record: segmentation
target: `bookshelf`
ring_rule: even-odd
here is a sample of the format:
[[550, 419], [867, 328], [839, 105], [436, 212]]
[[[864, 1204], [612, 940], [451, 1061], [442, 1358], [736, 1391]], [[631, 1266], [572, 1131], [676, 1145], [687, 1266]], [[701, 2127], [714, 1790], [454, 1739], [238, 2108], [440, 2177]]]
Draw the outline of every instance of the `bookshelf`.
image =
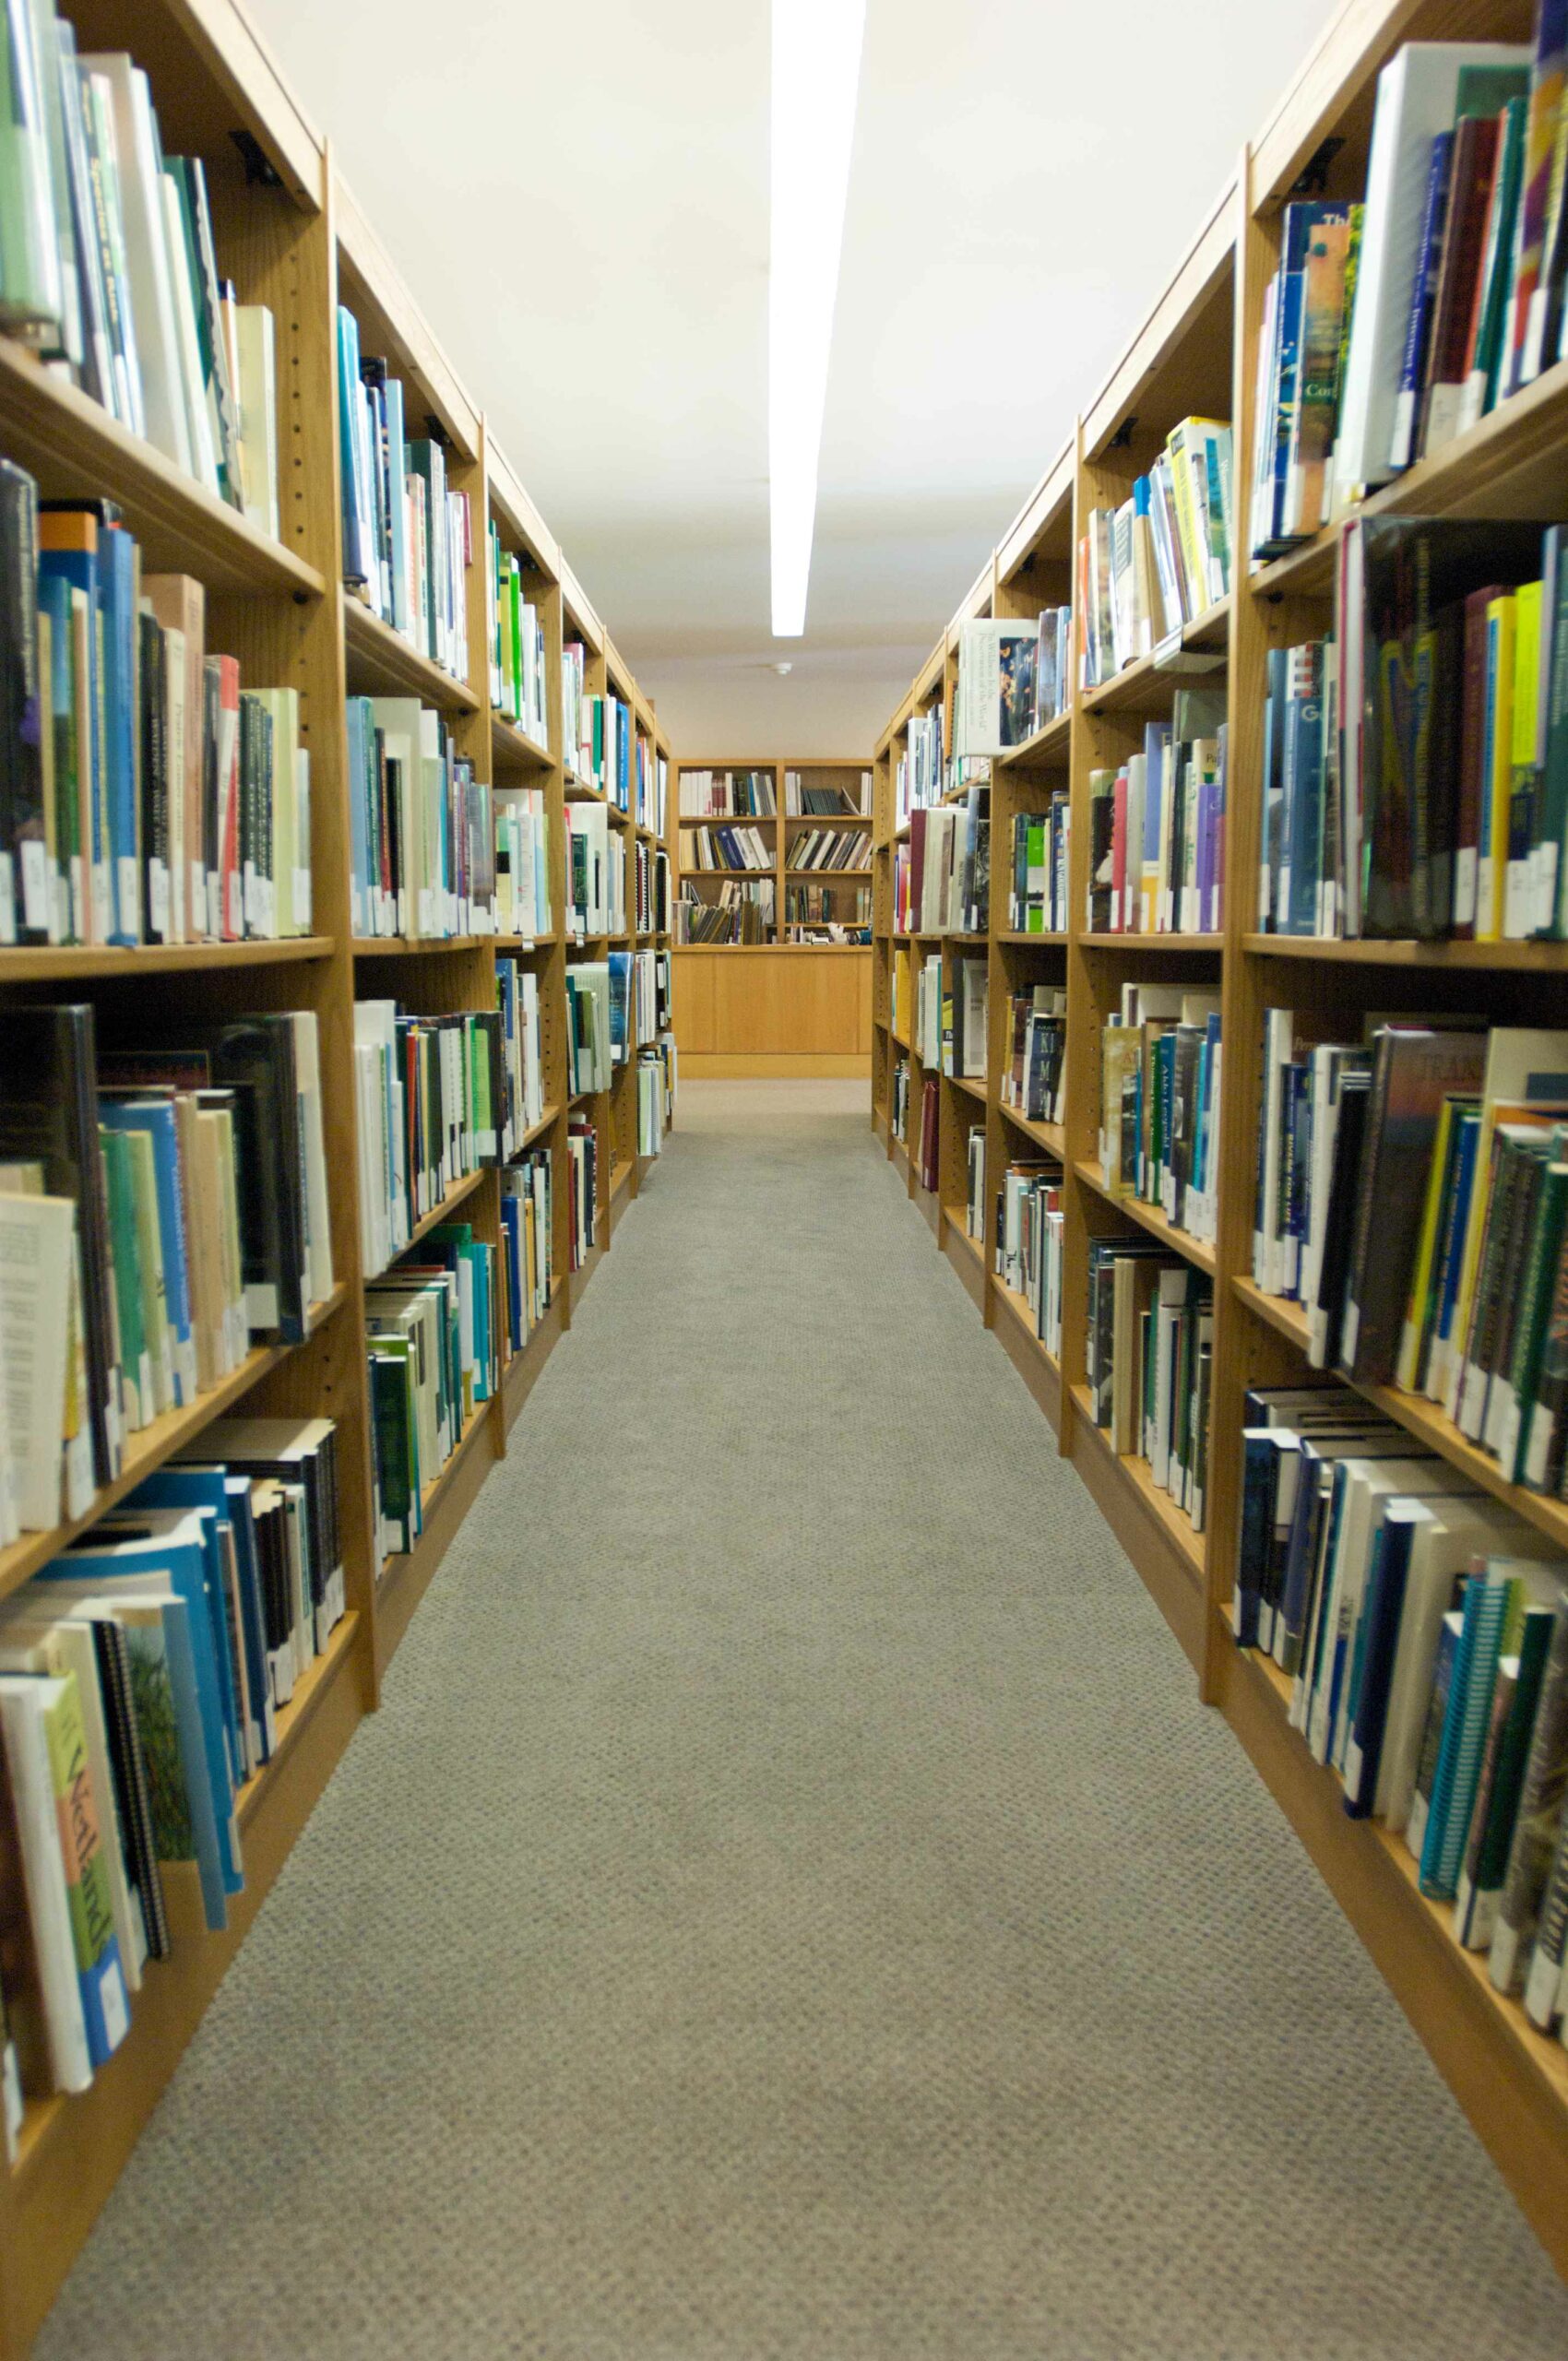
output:
[[[1339, 525], [1251, 574], [1239, 558], [1234, 593], [1158, 652], [1119, 673], [991, 767], [992, 888], [986, 942], [895, 933], [896, 773], [912, 725], [939, 700], [951, 717], [957, 626], [968, 616], [1025, 617], [1076, 599], [1075, 555], [1087, 510], [1118, 504], [1175, 421], [1191, 412], [1232, 420], [1238, 516], [1250, 488], [1259, 329], [1279, 252], [1279, 209], [1307, 184], [1332, 197], [1362, 192], [1378, 72], [1406, 41], [1530, 40], [1529, 0], [1354, 0], [1342, 8], [1199, 230], [1159, 300], [1008, 529], [879, 740], [874, 757], [872, 1121], [889, 1158], [1178, 1638], [1205, 1703], [1224, 1714], [1396, 1997], [1559, 2271], [1568, 2277], [1568, 2048], [1538, 2032], [1452, 1936], [1452, 1909], [1425, 1899], [1403, 1839], [1343, 1809], [1343, 1787], [1288, 1723], [1289, 1684], [1270, 1659], [1235, 1644], [1229, 1613], [1241, 1492], [1240, 1426], [1248, 1386], [1301, 1383], [1306, 1370], [1304, 1314], [1253, 1283], [1252, 1245], [1264, 1013], [1274, 1005], [1324, 1012], [1357, 1028], [1366, 1010], [1478, 1009], [1500, 1024], [1568, 1024], [1568, 958], [1561, 943], [1322, 941], [1256, 933], [1251, 884], [1259, 865], [1266, 652], [1325, 628]], [[1185, 681], [1225, 688], [1229, 749], [1224, 928], [1211, 936], [1091, 935], [1087, 929], [1089, 771], [1120, 762]], [[1093, 1240], [1151, 1234], [1213, 1277], [1215, 1334], [1206, 1530], [1198, 1534], [1137, 1457], [1118, 1454], [1096, 1422], [1086, 1382], [1087, 1269]], [[1127, 980], [1171, 981], [1219, 991], [1225, 1051], [1214, 1242], [1175, 1231], [1156, 1208], [1109, 1194], [1098, 1161], [1100, 1025]], [[1037, 1337], [1033, 1314], [967, 1235], [967, 1138], [980, 1110], [970, 1086], [939, 1076], [934, 1188], [923, 1185], [919, 1151], [922, 1069], [906, 1003], [893, 1020], [899, 962], [936, 954], [987, 960], [986, 1213], [994, 1219], [998, 1174], [1013, 1156], [1054, 1155], [1063, 1162], [1063, 1333], [1060, 1357]], [[1568, 519], [1568, 367], [1560, 364], [1364, 504], [1361, 513]], [[1056, 937], [1009, 932], [996, 858], [1015, 814], [1065, 788], [1073, 814], [1068, 930]], [[1066, 1123], [1029, 1122], [1000, 1099], [1008, 995], [1044, 983], [1066, 989]], [[1472, 1486], [1503, 1501], [1568, 1553], [1568, 1515], [1561, 1502], [1515, 1488], [1431, 1401], [1371, 1385], [1362, 1393]], [[1219, 657], [1222, 669], [1170, 670], [1173, 658]]]
[[[857, 803], [869, 765], [855, 758], [787, 757], [778, 762], [713, 758], [681, 762], [671, 804], [679, 809], [679, 778], [695, 773], [760, 772], [771, 782], [775, 815], [738, 819], [734, 825], [756, 829], [771, 856], [770, 865], [749, 879], [772, 887], [774, 917], [757, 942], [678, 943], [675, 952], [675, 1030], [683, 1069], [692, 1078], [862, 1078], [871, 1055], [869, 926], [873, 872], [869, 866], [843, 872], [798, 867], [791, 851], [815, 830], [824, 837], [873, 833], [871, 813], [814, 814], [786, 813], [786, 773], [799, 773], [803, 788], [842, 789]], [[719, 900], [726, 873], [689, 867], [689, 830], [709, 823], [672, 812], [671, 824], [677, 848], [674, 891], [690, 883], [704, 903]], [[853, 928], [861, 939], [852, 942], [802, 940], [817, 931], [813, 922], [790, 918], [796, 896], [831, 894], [826, 920]]]
[[[275, 542], [8, 341], [0, 338], [0, 452], [37, 476], [43, 494], [115, 499], [148, 567], [193, 574], [207, 587], [208, 648], [237, 657], [244, 679], [298, 687], [310, 760], [314, 933], [291, 940], [114, 949], [97, 945], [0, 951], [0, 1012], [33, 1001], [85, 1000], [113, 1014], [123, 1038], [184, 1014], [308, 1008], [317, 1016], [335, 1289], [311, 1311], [303, 1343], [255, 1347], [223, 1381], [131, 1437], [122, 1473], [81, 1518], [0, 1548], [0, 1595], [11, 1593], [74, 1536], [224, 1413], [330, 1417], [337, 1422], [348, 1610], [281, 1714], [276, 1751], [238, 1797], [247, 1880], [223, 1935], [206, 1933], [194, 1868], [167, 1871], [172, 1954], [148, 1966], [125, 2040], [81, 2096], [29, 2097], [14, 2166], [0, 2170], [0, 2361], [22, 2355], [359, 1720], [378, 1703], [385, 1670], [584, 1288], [649, 1173], [640, 1152], [633, 1061], [580, 1103], [568, 1094], [562, 852], [565, 794], [583, 795], [562, 730], [564, 639], [585, 644], [590, 691], [612, 687], [627, 705], [649, 759], [671, 760], [667, 735], [426, 320], [232, 0], [84, 0], [67, 9], [85, 49], [126, 49], [147, 72], [168, 143], [203, 157], [221, 269], [276, 319], [282, 537]], [[521, 1145], [552, 1157], [554, 1291], [545, 1311], [425, 1490], [423, 1529], [413, 1549], [378, 1563], [373, 1525], [352, 1019], [356, 1000], [394, 998], [417, 1014], [494, 1008], [498, 955], [532, 968], [539, 981], [544, 1111]], [[546, 938], [355, 939], [351, 931], [346, 697], [355, 693], [417, 696], [441, 712], [478, 782], [542, 788], [550, 832], [554, 931]], [[457, 680], [417, 652], [342, 583], [335, 307], [340, 300], [357, 314], [363, 352], [383, 353], [444, 446], [450, 485], [469, 494], [475, 544], [466, 580], [469, 673]], [[491, 710], [484, 563], [487, 519], [518, 562], [543, 629], [549, 745]], [[580, 1270], [569, 1270], [566, 1161], [569, 1116], [588, 1112], [600, 1136], [599, 1245]], [[457, 1211], [492, 1246], [500, 1239], [500, 1180], [482, 1166], [416, 1228]], [[656, 803], [613, 815], [629, 846], [670, 851]], [[8, 1972], [16, 1957], [21, 1904], [9, 1848], [0, 1913]], [[635, 909], [619, 944], [668, 951], [667, 931], [636, 931]]]

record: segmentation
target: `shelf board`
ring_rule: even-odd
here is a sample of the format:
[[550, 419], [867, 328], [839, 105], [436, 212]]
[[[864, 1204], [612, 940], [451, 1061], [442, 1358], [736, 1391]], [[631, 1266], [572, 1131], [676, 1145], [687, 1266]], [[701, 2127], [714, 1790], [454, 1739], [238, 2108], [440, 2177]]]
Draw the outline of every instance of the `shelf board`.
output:
[[380, 1585], [384, 1591], [403, 1570], [413, 1566], [421, 1555], [421, 1545], [428, 1539], [431, 1519], [443, 1491], [451, 1483], [476, 1442], [488, 1427], [490, 1405], [488, 1401], [477, 1404], [465, 1423], [456, 1446], [438, 1472], [422, 1489], [422, 1530], [411, 1551], [392, 1553], [381, 1564]]
[[968, 1213], [964, 1205], [946, 1205], [943, 1209], [947, 1227], [947, 1234], [974, 1260], [983, 1274], [985, 1263], [984, 1250], [981, 1243], [969, 1235], [967, 1228]]
[[1028, 1118], [1004, 1099], [1000, 1105], [1000, 1110], [1004, 1120], [1049, 1154], [1065, 1163], [1065, 1135], [1063, 1127], [1051, 1122]]
[[89, 396], [48, 374], [32, 355], [9, 338], [0, 337], [0, 412], [4, 413], [6, 455], [37, 477], [42, 497], [111, 499], [120, 504], [125, 525], [137, 540], [146, 572], [185, 572], [200, 579], [210, 592], [321, 596], [327, 587], [321, 574], [186, 475], [149, 444], [118, 423]]
[[909, 1036], [899, 1033], [895, 1029], [890, 1028], [892, 1041], [908, 1051], [912, 1046]]
[[680, 829], [686, 830], [705, 826], [724, 825], [773, 826], [780, 816], [778, 813], [724, 813], [702, 814], [683, 813], [677, 816]]
[[510, 954], [526, 954], [551, 949], [562, 939], [555, 931], [530, 937], [517, 935], [498, 935], [489, 939], [497, 950]]
[[[1510, 1482], [1497, 1461], [1468, 1440], [1438, 1405], [1394, 1385], [1363, 1384], [1346, 1378], [1345, 1382], [1454, 1467], [1478, 1489], [1488, 1492], [1568, 1552], [1568, 1504]], [[1254, 1315], [1293, 1343], [1305, 1356], [1308, 1338], [1307, 1315], [1300, 1307], [1266, 1294], [1251, 1280], [1238, 1275], [1231, 1280], [1235, 1295]]]
[[562, 1110], [555, 1105], [546, 1105], [538, 1121], [525, 1131], [518, 1141], [513, 1153], [521, 1153], [553, 1126]]
[[1071, 1388], [1075, 1415], [1075, 1429], [1082, 1430], [1142, 1505], [1152, 1513], [1170, 1539], [1194, 1583], [1202, 1586], [1205, 1565], [1205, 1536], [1195, 1531], [1191, 1521], [1168, 1494], [1155, 1484], [1148, 1463], [1139, 1455], [1115, 1453], [1109, 1434], [1096, 1425], [1092, 1397], [1087, 1384], [1077, 1383]]
[[808, 869], [795, 869], [787, 867], [785, 873], [788, 879], [807, 879], [823, 883], [837, 881], [869, 882], [874, 872], [869, 869], [853, 870], [830, 868]]
[[1130, 931], [1083, 931], [1075, 938], [1081, 947], [1097, 951], [1118, 950], [1191, 955], [1206, 954], [1217, 956], [1223, 951], [1225, 938], [1222, 932], [1196, 933], [1165, 932], [1147, 933]]
[[612, 1167], [610, 1179], [609, 1198], [612, 1204], [629, 1185], [633, 1173], [633, 1162], [629, 1159], [615, 1163]]
[[1068, 753], [1072, 716], [1070, 709], [1054, 718], [1018, 746], [992, 758], [994, 767], [1003, 769], [1027, 765], [1049, 765], [1065, 764]]
[[380, 1271], [367, 1275], [366, 1284], [386, 1276], [431, 1228], [452, 1217], [457, 1207], [477, 1190], [493, 1169], [489, 1166], [481, 1166], [455, 1183], [437, 1205], [413, 1226], [406, 1245], [396, 1250], [389, 1261]]
[[319, 934], [269, 941], [120, 947], [91, 945], [16, 947], [0, 950], [0, 983], [62, 980], [100, 977], [130, 980], [140, 975], [183, 973], [276, 965], [329, 957], [334, 948], [333, 938]]
[[949, 1074], [944, 1074], [943, 1078], [955, 1088], [975, 1100], [983, 1108], [987, 1102], [987, 1086], [984, 1079]]
[[[240, 1400], [259, 1380], [300, 1347], [291, 1343], [253, 1347], [235, 1370], [188, 1405], [165, 1412], [126, 1440], [121, 1474], [97, 1493], [84, 1514], [42, 1532], [28, 1532], [0, 1550], [0, 1596], [8, 1595], [48, 1563], [154, 1472]], [[308, 1338], [348, 1299], [348, 1282], [341, 1282], [326, 1300], [312, 1306], [305, 1322]]]
[[1252, 955], [1324, 963], [1405, 967], [1425, 969], [1533, 970], [1558, 975], [1568, 973], [1568, 942], [1525, 940], [1503, 941], [1330, 939], [1252, 933], [1242, 937], [1242, 948]]
[[1077, 1177], [1105, 1202], [1199, 1269], [1213, 1276], [1218, 1269], [1215, 1248], [1170, 1222], [1159, 1208], [1136, 1197], [1115, 1191], [1106, 1181], [1099, 1160], [1078, 1159], [1073, 1168]]
[[845, 813], [808, 814], [793, 813], [787, 813], [780, 816], [806, 830], [819, 827], [871, 829], [873, 816], [870, 813]]
[[345, 662], [349, 694], [417, 695], [422, 703], [438, 710], [478, 710], [479, 700], [471, 689], [416, 651], [402, 635], [348, 591], [343, 601]]
[[1011, 1287], [996, 1274], [992, 1275], [996, 1301], [1006, 1310], [1023, 1331], [1026, 1337], [1058, 1381], [1060, 1377], [1060, 1363], [1036, 1331], [1034, 1310], [1023, 1293]]
[[492, 764], [494, 768], [532, 769], [553, 767], [553, 759], [548, 749], [534, 740], [530, 734], [493, 708], [490, 715]]
[[493, 946], [499, 938], [487, 935], [460, 935], [448, 937], [375, 936], [350, 938], [350, 949], [355, 959], [386, 956], [405, 957], [468, 951]]
[[[1223, 677], [1224, 662], [1202, 671], [1169, 669], [1158, 650], [1125, 667], [1109, 682], [1081, 694], [1081, 709], [1091, 716], [1104, 713], [1155, 714], [1168, 708], [1179, 688], [1200, 686]], [[1178, 645], [1179, 653], [1224, 655], [1229, 647], [1230, 599], [1227, 597], [1182, 629]]]
[[1065, 947], [1069, 939], [1065, 931], [1048, 931], [1033, 932], [1015, 931], [1002, 931], [992, 938], [997, 943], [1017, 947]]
[[[1526, 517], [1557, 514], [1564, 484], [1564, 448], [1568, 439], [1568, 362], [1559, 362], [1431, 457], [1419, 462], [1348, 514], [1364, 518], [1400, 515], [1439, 517]], [[1258, 597], [1328, 595], [1332, 592], [1336, 550], [1346, 518], [1340, 518], [1299, 548], [1251, 574], [1250, 589]]]
[[1223, 1712], [1445, 2078], [1449, 2081], [1559, 2270], [1568, 2269], [1568, 2241], [1561, 2196], [1568, 2155], [1568, 2049], [1530, 2023], [1518, 1999], [1500, 1993], [1491, 1981], [1487, 1952], [1467, 1952], [1453, 1938], [1454, 1904], [1431, 1901], [1420, 1892], [1418, 1865], [1401, 1836], [1371, 1818], [1351, 1818], [1343, 1809], [1343, 1787], [1336, 1774], [1313, 1759], [1301, 1735], [1288, 1726], [1289, 1682], [1281, 1670], [1255, 1651], [1229, 1648], [1224, 1665]]

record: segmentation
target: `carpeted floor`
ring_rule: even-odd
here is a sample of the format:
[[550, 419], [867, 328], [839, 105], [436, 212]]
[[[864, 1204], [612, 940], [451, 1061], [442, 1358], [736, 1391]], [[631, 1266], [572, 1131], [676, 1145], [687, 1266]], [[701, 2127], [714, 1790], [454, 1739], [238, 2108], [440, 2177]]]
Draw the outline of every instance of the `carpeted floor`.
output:
[[65, 2292], [39, 2349], [47, 2361], [1562, 2361], [1568, 2304], [1478, 2145], [1228, 1731], [1197, 1705], [1187, 1665], [866, 1131], [858, 1087], [689, 1085], [677, 1134], [546, 1372], [398, 1656], [381, 1714], [357, 1735]]

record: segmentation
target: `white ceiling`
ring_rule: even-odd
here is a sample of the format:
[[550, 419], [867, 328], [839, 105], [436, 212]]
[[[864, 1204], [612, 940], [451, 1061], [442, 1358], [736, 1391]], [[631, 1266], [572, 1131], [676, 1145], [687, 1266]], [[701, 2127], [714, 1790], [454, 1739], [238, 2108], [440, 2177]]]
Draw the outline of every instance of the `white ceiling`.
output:
[[768, 9], [765, 0], [599, 0], [596, 7], [452, 0], [248, 0], [252, 12], [380, 236], [670, 730], [678, 753], [866, 753], [939, 631], [1145, 314], [1230, 170], [1340, 0], [871, 0], [824, 440], [808, 627], [803, 642], [769, 637], [766, 389]]

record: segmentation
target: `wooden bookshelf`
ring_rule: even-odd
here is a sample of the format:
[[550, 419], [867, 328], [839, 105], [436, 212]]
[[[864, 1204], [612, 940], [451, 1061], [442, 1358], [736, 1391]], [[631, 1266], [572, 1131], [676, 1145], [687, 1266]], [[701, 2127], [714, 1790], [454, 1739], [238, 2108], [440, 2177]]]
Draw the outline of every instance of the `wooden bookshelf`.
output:
[[[816, 828], [872, 832], [871, 814], [845, 813], [820, 816], [785, 813], [786, 772], [801, 773], [803, 785], [842, 788], [857, 797], [869, 765], [864, 758], [787, 757], [777, 760], [741, 757], [683, 758], [672, 785], [672, 801], [680, 803], [680, 779], [691, 772], [743, 772], [766, 775], [771, 781], [776, 812], [764, 815], [707, 816], [695, 813], [680, 814], [671, 823], [677, 851], [672, 887], [678, 896], [683, 884], [693, 884], [707, 900], [709, 882], [716, 886], [731, 875], [771, 879], [775, 889], [775, 919], [765, 939], [771, 945], [788, 940], [787, 884], [861, 887], [872, 882], [873, 871], [798, 870], [789, 860], [793, 839]], [[704, 871], [685, 867], [687, 831], [706, 825], [749, 827], [772, 839], [773, 861], [766, 869], [737, 872]], [[752, 945], [682, 946], [685, 947], [755, 948]]]
[[[1344, 1813], [1341, 1786], [1288, 1726], [1280, 1679], [1272, 1665], [1236, 1646], [1229, 1618], [1241, 1479], [1239, 1431], [1248, 1385], [1300, 1382], [1307, 1365], [1305, 1313], [1260, 1291], [1251, 1279], [1259, 1056], [1267, 1005], [1331, 1009], [1343, 1023], [1388, 1004], [1494, 1009], [1502, 1021], [1568, 1024], [1568, 945], [1555, 943], [1321, 942], [1254, 932], [1266, 650], [1320, 631], [1330, 612], [1338, 522], [1297, 551], [1249, 574], [1240, 562], [1232, 593], [1169, 645], [1087, 694], [991, 768], [992, 904], [988, 971], [987, 1203], [1008, 1159], [1036, 1151], [1062, 1158], [1065, 1213], [1063, 1351], [1059, 1362], [1037, 1339], [1031, 1309], [980, 1258], [979, 1306], [1191, 1660], [1202, 1699], [1226, 1716], [1375, 1961], [1560, 2272], [1568, 2275], [1568, 2051], [1536, 2032], [1451, 1938], [1450, 1916], [1422, 1897], [1403, 1840]], [[1260, 322], [1277, 256], [1277, 211], [1315, 158], [1331, 197], [1362, 194], [1377, 73], [1404, 41], [1529, 39], [1530, 0], [1358, 0], [1341, 9], [1205, 222], [1141, 328], [1000, 540], [879, 739], [874, 756], [872, 1123], [899, 1177], [957, 1268], [977, 1261], [964, 1229], [971, 1093], [942, 1084], [937, 1191], [920, 1188], [916, 1169], [924, 1068], [891, 1021], [894, 957], [972, 955], [966, 944], [893, 933], [892, 862], [909, 828], [897, 816], [894, 780], [913, 719], [941, 697], [951, 716], [958, 624], [968, 614], [1027, 617], [1074, 599], [1077, 540], [1088, 508], [1119, 504], [1179, 418], [1192, 411], [1233, 421], [1237, 516], [1246, 516]], [[1202, 937], [1087, 931], [1088, 773], [1119, 763], [1182, 685], [1223, 687], [1228, 700], [1227, 903], [1222, 931]], [[1215, 1334], [1206, 1531], [1198, 1533], [1138, 1457], [1119, 1455], [1096, 1420], [1086, 1380], [1085, 1283], [1091, 1239], [1146, 1232], [1214, 1278]], [[1099, 1038], [1123, 982], [1142, 979], [1220, 988], [1224, 1042], [1217, 1237], [1211, 1245], [1172, 1228], [1159, 1209], [1108, 1192], [1099, 1163]], [[1360, 513], [1568, 519], [1568, 364], [1561, 365], [1365, 504]], [[1066, 784], [1073, 812], [1067, 933], [1051, 938], [1006, 931], [995, 884], [1014, 815]], [[1066, 986], [1066, 1122], [1031, 1123], [999, 1099], [1008, 994], [1034, 982]], [[1568, 1507], [1517, 1489], [1433, 1404], [1392, 1386], [1360, 1389], [1419, 1443], [1568, 1551]], [[909, 1144], [892, 1131], [893, 1077], [909, 1066]], [[1192, 656], [1222, 659], [1202, 671], [1180, 666]]]
[[[295, 940], [116, 949], [100, 946], [0, 950], [0, 1008], [47, 996], [147, 1012], [149, 1027], [185, 1009], [310, 1008], [318, 1017], [335, 1290], [311, 1311], [302, 1342], [258, 1345], [221, 1382], [127, 1438], [123, 1470], [82, 1518], [0, 1549], [0, 1596], [13, 1590], [225, 1412], [332, 1416], [339, 1426], [339, 1485], [348, 1610], [281, 1715], [275, 1756], [238, 1797], [247, 1880], [223, 1936], [206, 1933], [194, 1873], [167, 1872], [174, 1951], [148, 1968], [122, 2047], [80, 2097], [30, 2093], [16, 2165], [0, 2173], [0, 2361], [19, 2361], [360, 1718], [378, 1703], [383, 1673], [481, 1487], [612, 1231], [649, 1179], [651, 1160], [636, 1154], [636, 1086], [626, 1074], [588, 1106], [600, 1133], [600, 1242], [585, 1271], [567, 1270], [565, 943], [560, 923], [564, 795], [585, 795], [562, 755], [562, 643], [570, 635], [590, 650], [590, 693], [613, 685], [654, 752], [674, 768], [667, 736], [422, 313], [234, 0], [149, 0], [139, 9], [66, 10], [105, 47], [124, 42], [150, 77], [154, 104], [206, 165], [220, 269], [275, 315], [279, 409], [280, 539], [261, 533], [12, 343], [0, 337], [0, 452], [37, 475], [44, 494], [115, 499], [149, 569], [192, 573], [206, 586], [211, 643], [238, 657], [247, 684], [287, 680], [301, 688], [310, 749], [315, 934]], [[355, 997], [396, 998], [422, 1014], [494, 1007], [497, 956], [522, 958], [539, 978], [545, 1107], [517, 1151], [547, 1148], [553, 1165], [553, 1287], [549, 1305], [424, 1491], [424, 1532], [407, 1557], [374, 1562], [351, 1019]], [[441, 711], [477, 778], [542, 786], [551, 832], [556, 929], [540, 939], [352, 939], [345, 696], [358, 693], [414, 694]], [[445, 442], [449, 482], [470, 499], [476, 555], [467, 579], [469, 676], [457, 681], [417, 652], [341, 583], [335, 301], [355, 311], [365, 353], [384, 353], [405, 385], [410, 421], [433, 420]], [[544, 629], [548, 746], [490, 709], [484, 566], [486, 518], [518, 558]], [[499, 1184], [488, 1167], [457, 1182], [413, 1235], [457, 1213], [493, 1246], [500, 1240]], [[663, 831], [629, 816], [627, 833], [672, 852], [673, 783]], [[271, 175], [249, 175], [231, 134], [246, 131]], [[667, 952], [667, 932], [636, 938]]]

